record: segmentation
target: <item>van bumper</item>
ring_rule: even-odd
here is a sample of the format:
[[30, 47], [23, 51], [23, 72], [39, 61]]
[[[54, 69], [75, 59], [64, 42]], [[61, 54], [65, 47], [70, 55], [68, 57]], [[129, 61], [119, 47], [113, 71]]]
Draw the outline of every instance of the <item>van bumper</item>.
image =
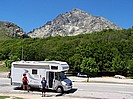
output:
[[72, 86], [65, 86], [63, 87], [64, 91], [70, 91], [72, 88]]

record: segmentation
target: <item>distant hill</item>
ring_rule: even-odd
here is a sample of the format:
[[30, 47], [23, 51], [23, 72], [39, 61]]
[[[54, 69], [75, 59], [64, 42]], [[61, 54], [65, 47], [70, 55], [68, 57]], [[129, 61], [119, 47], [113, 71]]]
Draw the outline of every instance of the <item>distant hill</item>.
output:
[[90, 33], [103, 30], [104, 29], [110, 29], [121, 30], [122, 28], [115, 24], [100, 16], [94, 16], [83, 11], [78, 9], [73, 9], [72, 11], [64, 13], [59, 15], [52, 21], [47, 22], [45, 25], [33, 30], [28, 33], [28, 37], [29, 36], [32, 38], [45, 38], [49, 36], [72, 36], [80, 34]]
[[23, 38], [28, 37], [27, 34], [22, 30], [24, 29], [22, 29], [18, 26], [13, 23], [9, 22], [6, 22], [0, 21], [0, 40], [12, 38]]
[[11, 37], [5, 34], [6, 33], [8, 32], [4, 29], [0, 29], [0, 40], [2, 40], [13, 39]]

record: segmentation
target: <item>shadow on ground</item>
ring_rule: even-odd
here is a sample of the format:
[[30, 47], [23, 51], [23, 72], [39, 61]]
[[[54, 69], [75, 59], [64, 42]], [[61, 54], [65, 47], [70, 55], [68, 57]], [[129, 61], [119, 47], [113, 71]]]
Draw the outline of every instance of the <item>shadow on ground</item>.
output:
[[[50, 92], [57, 93], [56, 95], [55, 94], [56, 97], [63, 96], [67, 94], [73, 93], [77, 91], [78, 90], [74, 88], [71, 90], [66, 92], [60, 93], [58, 93], [57, 92], [53, 90], [47, 89], [46, 88], [46, 92]], [[40, 92], [41, 94], [42, 90], [39, 88], [31, 88], [30, 91], [33, 92], [33, 91]], [[20, 87], [15, 87], [14, 90], [24, 90]], [[49, 96], [48, 94], [48, 97], [52, 97], [52, 95]]]
[[61, 96], [65, 96], [63, 95], [68, 94], [73, 93], [77, 91], [77, 89], [73, 89], [75, 88], [71, 89], [70, 91], [57, 94], [56, 97]]

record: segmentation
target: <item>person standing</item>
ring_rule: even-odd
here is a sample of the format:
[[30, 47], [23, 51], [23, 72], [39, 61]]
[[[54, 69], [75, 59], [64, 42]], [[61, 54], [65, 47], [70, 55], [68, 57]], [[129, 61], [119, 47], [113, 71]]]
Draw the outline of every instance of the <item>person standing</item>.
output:
[[23, 90], [28, 90], [29, 93], [28, 81], [28, 78], [27, 80], [26, 74], [23, 74], [22, 82], [23, 84]]
[[42, 98], [44, 96], [45, 97], [46, 88], [47, 80], [46, 82], [45, 77], [43, 77], [41, 82], [42, 86]]

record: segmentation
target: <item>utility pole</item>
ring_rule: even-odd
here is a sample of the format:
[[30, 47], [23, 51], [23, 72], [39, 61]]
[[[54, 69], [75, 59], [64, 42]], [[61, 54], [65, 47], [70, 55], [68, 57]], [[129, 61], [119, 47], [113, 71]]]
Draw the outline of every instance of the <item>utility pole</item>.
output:
[[22, 47], [22, 51], [21, 56], [21, 60], [24, 60], [23, 53], [23, 45]]

